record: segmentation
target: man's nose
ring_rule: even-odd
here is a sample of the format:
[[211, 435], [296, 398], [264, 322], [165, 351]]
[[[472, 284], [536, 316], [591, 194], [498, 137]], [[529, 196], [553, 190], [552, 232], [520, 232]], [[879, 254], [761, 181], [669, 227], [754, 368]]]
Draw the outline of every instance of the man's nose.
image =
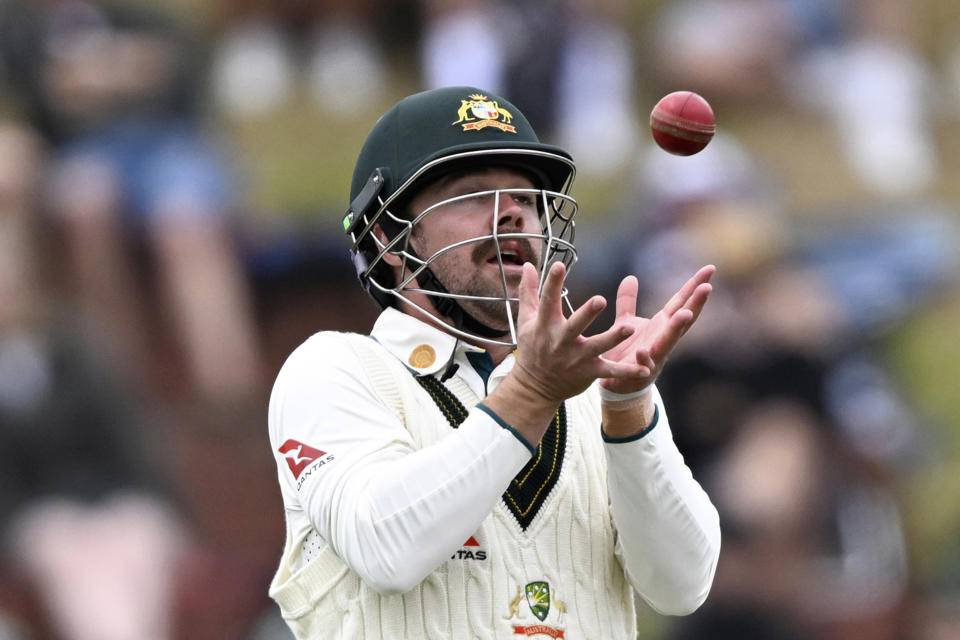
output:
[[510, 225], [514, 227], [518, 230], [522, 230], [524, 225], [524, 207], [518, 200], [519, 194], [499, 192], [498, 195], [498, 212], [497, 223], [499, 227]]

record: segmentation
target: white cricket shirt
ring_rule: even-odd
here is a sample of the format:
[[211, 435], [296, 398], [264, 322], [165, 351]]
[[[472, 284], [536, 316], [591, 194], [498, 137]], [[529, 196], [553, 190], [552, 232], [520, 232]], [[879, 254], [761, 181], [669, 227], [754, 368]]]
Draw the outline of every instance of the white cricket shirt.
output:
[[[478, 531], [486, 531], [493, 513], [504, 521], [502, 497], [509, 484], [532, 458], [531, 446], [488, 410], [466, 406], [470, 413], [457, 429], [443, 427], [442, 436], [425, 443], [380, 396], [355, 351], [335, 334], [315, 334], [293, 352], [279, 374], [270, 401], [269, 432], [287, 517], [288, 544], [302, 545], [284, 556], [291, 574], [303, 569], [318, 548], [328, 547], [364, 584], [387, 599], [420, 588]], [[559, 485], [579, 482], [562, 474], [606, 470], [606, 486], [590, 495], [603, 495], [610, 503], [589, 517], [605, 519], [612, 534], [603, 562], [614, 562], [638, 595], [659, 612], [684, 615], [700, 605], [709, 592], [719, 552], [720, 538], [717, 512], [684, 463], [672, 439], [666, 413], [656, 390], [657, 418], [643, 436], [623, 442], [602, 442], [596, 386], [584, 393], [586, 403], [576, 400], [578, 423], [577, 438], [595, 443], [596, 460], [575, 460], [569, 446]], [[513, 369], [513, 354], [489, 371], [478, 371], [473, 364], [483, 362], [483, 351], [399, 311], [388, 309], [377, 320], [371, 336], [409, 370], [395, 375], [441, 375], [452, 361], [457, 367], [449, 386], [467, 387], [461, 395], [483, 399]], [[500, 637], [494, 628], [470, 632], [476, 637]], [[522, 544], [525, 533], [516, 528], [512, 544]], [[567, 601], [561, 616], [572, 607]]]

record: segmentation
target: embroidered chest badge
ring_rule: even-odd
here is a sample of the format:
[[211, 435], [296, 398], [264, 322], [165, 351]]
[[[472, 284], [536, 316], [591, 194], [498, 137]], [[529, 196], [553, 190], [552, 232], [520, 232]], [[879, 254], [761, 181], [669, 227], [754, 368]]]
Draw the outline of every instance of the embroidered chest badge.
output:
[[461, 99], [461, 105], [457, 111], [458, 120], [454, 121], [453, 125], [462, 124], [463, 131], [480, 130], [491, 126], [510, 133], [516, 133], [516, 128], [510, 124], [513, 118], [512, 113], [498, 105], [497, 101], [489, 100], [487, 96], [480, 94], [471, 94], [468, 99]]
[[[523, 624], [512, 624], [513, 635], [523, 635], [529, 637], [537, 635], [544, 635], [554, 638], [565, 638], [563, 620], [567, 610], [566, 605], [563, 601], [551, 596], [550, 584], [545, 581], [533, 581], [522, 587], [518, 585], [515, 596], [510, 602], [508, 615], [502, 617], [505, 621], [515, 619], [521, 622], [525, 617], [524, 612], [527, 608], [540, 623], [535, 622], [529, 625]], [[555, 613], [551, 625], [543, 624], [551, 614], [551, 610]]]

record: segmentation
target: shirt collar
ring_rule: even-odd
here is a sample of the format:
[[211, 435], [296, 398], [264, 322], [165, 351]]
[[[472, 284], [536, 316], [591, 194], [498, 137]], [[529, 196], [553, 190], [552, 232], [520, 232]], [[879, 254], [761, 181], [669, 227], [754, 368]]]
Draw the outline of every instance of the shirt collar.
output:
[[390, 352], [418, 375], [435, 374], [446, 366], [454, 354], [454, 350], [469, 352], [484, 352], [482, 348], [466, 343], [447, 333], [412, 316], [391, 307], [383, 310], [374, 325], [370, 335]]

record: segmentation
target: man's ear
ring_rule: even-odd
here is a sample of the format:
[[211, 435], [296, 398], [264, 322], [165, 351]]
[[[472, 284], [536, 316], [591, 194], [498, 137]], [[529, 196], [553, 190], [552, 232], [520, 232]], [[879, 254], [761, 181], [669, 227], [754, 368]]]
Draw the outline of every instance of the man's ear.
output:
[[[401, 267], [403, 259], [400, 257], [388, 251], [384, 253], [382, 260], [389, 265], [393, 267]], [[380, 244], [384, 246], [389, 243], [389, 239], [379, 224], [375, 224], [372, 230]]]

